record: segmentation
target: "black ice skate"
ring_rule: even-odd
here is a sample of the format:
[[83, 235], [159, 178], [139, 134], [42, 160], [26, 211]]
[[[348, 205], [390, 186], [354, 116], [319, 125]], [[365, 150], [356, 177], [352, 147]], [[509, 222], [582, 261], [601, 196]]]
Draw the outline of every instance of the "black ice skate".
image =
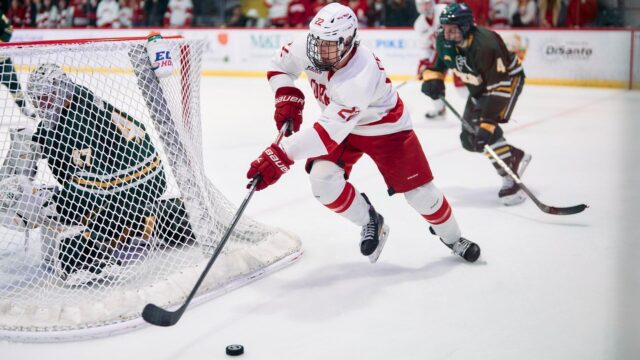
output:
[[425, 118], [429, 120], [435, 120], [444, 119], [446, 108], [444, 107], [440, 110], [432, 110], [428, 112], [425, 114]]
[[[519, 186], [512, 177], [507, 174], [502, 177], [503, 184], [498, 194], [498, 196], [502, 203], [507, 206], [514, 205], [521, 203], [526, 199], [526, 196]], [[522, 176], [528, 165], [531, 160], [531, 155], [525, 153], [521, 150], [512, 146], [510, 150], [511, 154], [510, 158], [506, 162], [507, 164], [518, 177]]]
[[[445, 245], [451, 249], [454, 254], [460, 256], [465, 260], [472, 263], [476, 261], [479, 257], [481, 253], [480, 247], [475, 243], [462, 237], [459, 240], [452, 244], [448, 244], [441, 239], [440, 237], [440, 241]], [[429, 230], [432, 234], [437, 236], [433, 227], [429, 227]]]
[[376, 212], [374, 208], [369, 201], [365, 194], [361, 194], [369, 205], [369, 211], [370, 219], [368, 223], [362, 227], [360, 246], [360, 250], [363, 255], [368, 256], [371, 263], [375, 263], [378, 259], [384, 246], [389, 233], [389, 227], [384, 222], [383, 216]]

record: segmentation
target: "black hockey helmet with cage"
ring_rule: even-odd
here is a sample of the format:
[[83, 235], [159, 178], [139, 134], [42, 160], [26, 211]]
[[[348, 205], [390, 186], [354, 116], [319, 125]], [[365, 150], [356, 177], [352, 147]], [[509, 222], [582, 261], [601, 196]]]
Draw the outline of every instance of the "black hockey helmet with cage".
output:
[[468, 36], [471, 30], [474, 26], [474, 20], [472, 12], [470, 7], [463, 3], [452, 3], [447, 6], [441, 13], [439, 18], [442, 25], [457, 25], [460, 29], [464, 38]]
[[358, 22], [354, 13], [350, 8], [339, 3], [331, 3], [322, 8], [311, 21], [307, 38], [307, 57], [316, 68], [322, 71], [327, 71], [333, 69], [352, 49], [358, 45], [356, 38]]

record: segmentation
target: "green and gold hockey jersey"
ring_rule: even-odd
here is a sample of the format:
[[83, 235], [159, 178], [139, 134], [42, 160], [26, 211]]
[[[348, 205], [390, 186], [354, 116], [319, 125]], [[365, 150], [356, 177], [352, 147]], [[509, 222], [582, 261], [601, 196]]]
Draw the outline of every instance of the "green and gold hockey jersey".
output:
[[429, 69], [438, 73], [424, 76], [427, 78], [434, 76], [443, 77], [448, 68], [465, 83], [472, 96], [476, 97], [494, 90], [511, 84], [510, 79], [516, 75], [525, 75], [519, 60], [515, 54], [509, 51], [501, 37], [496, 33], [484, 27], [473, 27], [467, 38], [468, 46], [464, 48], [446, 42], [442, 31], [438, 34], [436, 42], [437, 58], [433, 67]]
[[166, 188], [166, 180], [159, 155], [143, 124], [99, 98], [86, 88], [76, 85], [72, 99], [62, 111], [56, 126], [50, 130], [40, 125], [33, 137], [40, 145], [55, 178], [63, 186], [58, 201], [58, 207], [83, 213], [96, 207], [108, 206], [109, 208], [132, 207], [126, 203], [137, 204], [153, 201], [160, 197]]

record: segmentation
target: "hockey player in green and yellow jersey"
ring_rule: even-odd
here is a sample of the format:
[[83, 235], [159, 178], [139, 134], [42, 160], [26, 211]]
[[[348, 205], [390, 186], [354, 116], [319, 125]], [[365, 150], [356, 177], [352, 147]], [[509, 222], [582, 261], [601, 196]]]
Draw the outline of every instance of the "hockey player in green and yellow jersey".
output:
[[[3, 194], [7, 188], [29, 189], [29, 179], [35, 172], [35, 159], [46, 158], [48, 166], [60, 187], [52, 189], [37, 189], [11, 196], [12, 199], [21, 198], [23, 203], [31, 204], [30, 212], [18, 207], [13, 211], [5, 211], [0, 220], [5, 226], [16, 212], [29, 228], [33, 228], [47, 221], [63, 225], [66, 230], [55, 236], [55, 242], [47, 248], [55, 250], [47, 258], [66, 285], [80, 285], [118, 274], [128, 264], [144, 257], [151, 247], [190, 243], [195, 240], [183, 203], [179, 199], [159, 200], [167, 188], [165, 173], [160, 157], [143, 124], [95, 95], [88, 89], [74, 82], [57, 64], [42, 64], [29, 74], [27, 93], [35, 108], [40, 122], [35, 132], [24, 130], [12, 133], [12, 150], [22, 148], [21, 156], [14, 156], [21, 162], [10, 174], [15, 176], [2, 180]], [[28, 164], [29, 156], [27, 149], [31, 150], [33, 164]]]
[[[424, 72], [423, 77], [422, 92], [433, 99], [438, 99], [445, 96], [444, 76], [448, 68], [466, 84], [470, 94], [462, 118], [474, 126], [474, 132], [463, 127], [460, 137], [463, 146], [467, 151], [482, 152], [485, 145], [489, 145], [518, 175], [522, 175], [531, 158], [529, 154], [510, 144], [505, 139], [500, 124], [508, 122], [524, 83], [525, 75], [520, 62], [516, 55], [508, 51], [504, 42], [498, 34], [482, 26], [475, 26], [471, 9], [465, 4], [453, 4], [447, 6], [440, 16], [442, 28], [436, 39], [437, 60], [434, 65]], [[512, 205], [524, 202], [525, 196], [523, 192], [510, 176], [492, 159], [493, 164], [502, 178], [503, 184], [498, 195], [504, 205]]]
[[[0, 83], [8, 88], [9, 92], [12, 96], [16, 104], [20, 109], [24, 115], [34, 118], [35, 114], [33, 109], [29, 108], [24, 98], [24, 94], [19, 83], [13, 64], [10, 58], [0, 56]], [[4, 14], [0, 18], [0, 42], [9, 42], [13, 33], [13, 29], [8, 18]]]

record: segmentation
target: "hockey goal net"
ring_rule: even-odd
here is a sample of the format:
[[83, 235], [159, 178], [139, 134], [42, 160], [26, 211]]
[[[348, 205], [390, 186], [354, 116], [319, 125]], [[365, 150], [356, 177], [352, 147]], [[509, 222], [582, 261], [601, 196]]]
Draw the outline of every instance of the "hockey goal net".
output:
[[[146, 38], [76, 40], [15, 44], [0, 47], [0, 164], [0, 337], [22, 341], [48, 341], [97, 337], [119, 332], [144, 324], [140, 316], [144, 304], [151, 303], [168, 308], [181, 305], [232, 219], [236, 209], [206, 177], [203, 161], [199, 97], [201, 60], [205, 41], [174, 38], [156, 40], [153, 52]], [[201, 288], [196, 302], [218, 295], [296, 260], [302, 251], [297, 236], [243, 217]], [[160, 77], [154, 55], [166, 70], [167, 60], [171, 72]]]

